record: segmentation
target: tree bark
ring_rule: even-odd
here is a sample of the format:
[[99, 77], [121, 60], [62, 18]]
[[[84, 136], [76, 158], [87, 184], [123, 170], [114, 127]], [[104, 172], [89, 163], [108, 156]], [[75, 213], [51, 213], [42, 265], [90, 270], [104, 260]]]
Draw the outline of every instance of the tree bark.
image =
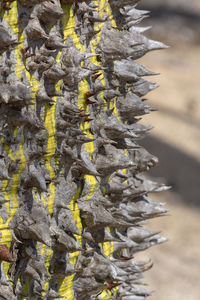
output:
[[1, 112], [0, 177], [1, 182], [0, 217], [1, 242], [0, 247], [1, 272], [0, 293], [1, 299], [57, 299], [61, 297], [68, 300], [105, 299], [141, 300], [146, 298], [150, 293], [139, 285], [143, 272], [151, 268], [152, 264], [135, 260], [135, 253], [165, 241], [159, 234], [150, 232], [144, 226], [147, 219], [164, 215], [166, 211], [161, 204], [153, 201], [148, 197], [148, 193], [164, 190], [165, 186], [146, 179], [143, 173], [158, 163], [158, 159], [139, 146], [138, 142], [152, 127], [139, 124], [140, 117], [154, 110], [144, 100], [144, 96], [157, 86], [142, 77], [154, 74], [135, 61], [151, 50], [166, 48], [164, 44], [150, 40], [142, 35], [143, 28], [136, 25], [145, 17], [146, 12], [135, 9], [136, 0], [58, 1], [21, 0], [2, 2], [1, 7], [0, 40], [0, 108]]

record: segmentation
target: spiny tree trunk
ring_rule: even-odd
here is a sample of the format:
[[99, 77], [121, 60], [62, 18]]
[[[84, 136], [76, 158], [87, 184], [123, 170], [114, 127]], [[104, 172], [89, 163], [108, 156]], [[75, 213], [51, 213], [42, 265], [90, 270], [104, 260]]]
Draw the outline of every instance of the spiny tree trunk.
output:
[[135, 260], [135, 253], [166, 240], [156, 233], [152, 233], [144, 227], [148, 219], [163, 215], [167, 212], [161, 205], [148, 198], [148, 193], [162, 190], [167, 188], [144, 178], [143, 172], [157, 164], [158, 160], [139, 145], [138, 141], [152, 128], [139, 124], [140, 116], [148, 113], [153, 110], [144, 100], [144, 96], [157, 86], [142, 77], [154, 74], [135, 61], [149, 51], [164, 48], [162, 43], [150, 40], [141, 34], [145, 29], [136, 25], [146, 16], [146, 12], [137, 10], [135, 6], [138, 0], [99, 0], [95, 1], [49, 0], [21, 0], [1, 2], [0, 45], [0, 110], [1, 114], [0, 161], [1, 196], [0, 203], [0, 229], [1, 233], [0, 248], [1, 269], [0, 294], [1, 299], [68, 299], [106, 299], [143, 300], [151, 293], [140, 286], [143, 271], [150, 269], [152, 264]]

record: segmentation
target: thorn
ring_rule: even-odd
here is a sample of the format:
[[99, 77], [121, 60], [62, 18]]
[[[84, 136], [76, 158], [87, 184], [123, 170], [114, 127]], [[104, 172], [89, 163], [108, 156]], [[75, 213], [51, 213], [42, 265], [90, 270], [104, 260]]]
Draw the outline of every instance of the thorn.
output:
[[120, 259], [123, 260], [131, 260], [133, 258], [122, 256], [120, 256]]
[[20, 244], [23, 244], [16, 236], [14, 232], [14, 230], [12, 230], [12, 239], [16, 242]]
[[120, 283], [109, 283], [106, 288], [107, 289], [111, 290], [112, 289], [120, 285]]
[[149, 270], [153, 267], [153, 262], [151, 263], [150, 264], [145, 266], [145, 265], [141, 267], [140, 268], [142, 272], [145, 272]]
[[26, 52], [31, 48], [28, 46], [24, 48], [25, 52]]
[[95, 95], [95, 93], [90, 92], [92, 91], [87, 91], [85, 94], [86, 101], [89, 97], [90, 97]]
[[29, 54], [31, 53], [26, 52], [24, 56], [25, 60], [26, 59], [30, 57], [34, 56], [34, 54]]
[[25, 49], [24, 48], [20, 48], [20, 51], [24, 57], [25, 54]]
[[82, 121], [85, 122], [89, 122], [93, 120], [92, 118], [86, 118]]
[[80, 113], [79, 114], [80, 117], [86, 117], [84, 118], [91, 116], [88, 114], [86, 114], [82, 112]]
[[8, 248], [6, 244], [0, 244], [0, 261], [5, 261], [10, 263], [15, 261], [14, 260], [11, 254], [10, 253]]
[[30, 54], [28, 51], [30, 47], [25, 47], [27, 48], [20, 48], [20, 50], [22, 54], [22, 56], [26, 59], [30, 57], [34, 56], [34, 54]]
[[92, 75], [91, 74], [91, 78], [93, 82], [99, 77], [101, 76], [101, 73], [96, 73]]
[[11, 8], [8, 4], [4, 4], [3, 7], [4, 10], [7, 11], [11, 9]]
[[71, 4], [79, 2], [83, 2], [86, 0], [61, 0], [61, 4]]
[[85, 103], [86, 105], [98, 103], [95, 101], [93, 101], [89, 99], [86, 99]]

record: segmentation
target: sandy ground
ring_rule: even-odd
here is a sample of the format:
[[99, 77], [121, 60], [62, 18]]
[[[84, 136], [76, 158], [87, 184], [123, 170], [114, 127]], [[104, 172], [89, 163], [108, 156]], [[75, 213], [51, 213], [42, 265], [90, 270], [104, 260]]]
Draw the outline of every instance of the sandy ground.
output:
[[[166, 207], [170, 210], [170, 216], [164, 217], [150, 221], [149, 228], [153, 231], [161, 230], [163, 235], [168, 237], [169, 241], [162, 245], [154, 247], [138, 255], [138, 258], [153, 259], [154, 267], [145, 274], [144, 281], [149, 284], [149, 289], [154, 291], [149, 300], [200, 300], [200, 241], [199, 237], [200, 229], [200, 135], [200, 45], [196, 42], [199, 37], [193, 31], [193, 38], [190, 43], [184, 42], [191, 38], [184, 37], [176, 40], [174, 35], [170, 40], [170, 35], [165, 36], [160, 33], [164, 32], [164, 27], [159, 34], [159, 39], [171, 45], [169, 49], [150, 53], [139, 61], [150, 70], [161, 73], [161, 75], [151, 78], [152, 81], [157, 82], [160, 87], [147, 96], [148, 103], [160, 110], [144, 117], [144, 123], [152, 124], [154, 128], [149, 136], [141, 142], [149, 151], [159, 157], [160, 165], [150, 172], [152, 177], [161, 180], [172, 186], [172, 190], [164, 193], [151, 195], [153, 199], [166, 203]], [[200, 1], [190, 1], [195, 6], [200, 16]], [[144, 1], [143, 8], [148, 1]], [[189, 1], [181, 3], [187, 5]], [[172, 5], [174, 1], [169, 1]], [[179, 0], [177, 5], [181, 5]]]
[[150, 289], [155, 291], [150, 298], [152, 300], [195, 300], [200, 299], [200, 241], [199, 237], [200, 227], [200, 223], [199, 219], [200, 215], [200, 150], [200, 75], [199, 71], [200, 67], [200, 51], [194, 47], [192, 50], [187, 48], [183, 49], [176, 48], [158, 52], [150, 53], [142, 60], [144, 65], [151, 70], [161, 73], [161, 76], [151, 78], [161, 86], [157, 90], [148, 95], [148, 103], [160, 110], [144, 118], [144, 123], [152, 124], [155, 127], [148, 138], [141, 142], [149, 151], [159, 157], [161, 165], [150, 172], [153, 177], [161, 177], [165, 178], [166, 183], [172, 186], [172, 191], [160, 194], [152, 195], [152, 198], [166, 203], [166, 207], [169, 208], [171, 216], [163, 218], [152, 220], [150, 227], [156, 231], [161, 229], [163, 233], [169, 240], [167, 243], [150, 249], [144, 253], [140, 254], [140, 257], [152, 258], [154, 265], [153, 269], [145, 273], [145, 280], [149, 285]]
[[148, 69], [161, 73], [160, 75], [150, 79], [154, 81], [161, 87], [155, 91], [148, 95], [149, 102], [148, 103], [160, 110], [148, 116], [145, 116], [144, 121], [153, 124], [154, 128], [152, 134], [188, 154], [194, 157], [200, 162], [200, 153], [199, 149], [200, 143], [200, 75], [200, 51], [199, 47], [189, 48], [178, 47], [174, 48], [173, 46], [169, 49], [150, 53], [141, 60]]
[[199, 247], [200, 243], [199, 238], [200, 225], [199, 220], [199, 212], [191, 208], [189, 209], [178, 202], [177, 195], [171, 192], [168, 192], [161, 196], [160, 195], [154, 196], [154, 200], [165, 200], [167, 206], [170, 210], [171, 216], [153, 220], [149, 228], [153, 231], [162, 230], [162, 233], [169, 239], [167, 243], [152, 248], [137, 256], [143, 259], [152, 259], [154, 265], [152, 269], [145, 273], [144, 281], [149, 284], [148, 289], [154, 291], [149, 299], [154, 300], [196, 300], [200, 299], [200, 287], [199, 280], [200, 262]]

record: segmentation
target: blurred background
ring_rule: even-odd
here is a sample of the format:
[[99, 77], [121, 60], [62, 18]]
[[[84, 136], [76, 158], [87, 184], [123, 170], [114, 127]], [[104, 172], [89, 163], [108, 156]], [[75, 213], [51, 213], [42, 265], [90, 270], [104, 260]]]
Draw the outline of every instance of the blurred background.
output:
[[171, 186], [172, 190], [159, 194], [152, 194], [151, 198], [166, 203], [166, 207], [170, 210], [169, 216], [151, 221], [149, 226], [150, 230], [161, 230], [163, 235], [170, 239], [167, 243], [150, 249], [140, 254], [141, 258], [152, 259], [155, 266], [145, 274], [144, 280], [154, 292], [149, 299], [154, 300], [195, 300], [200, 299], [200, 0], [142, 0], [138, 8], [151, 11], [150, 17], [143, 20], [142, 25], [153, 27], [144, 34], [153, 39], [160, 40], [171, 47], [166, 50], [151, 52], [139, 61], [149, 70], [160, 73], [160, 75], [150, 79], [159, 84], [159, 88], [147, 95], [148, 103], [159, 110], [144, 117], [144, 123], [151, 124], [155, 127], [147, 138], [140, 142], [150, 152], [158, 157], [161, 164], [150, 172], [150, 176], [155, 177]]

